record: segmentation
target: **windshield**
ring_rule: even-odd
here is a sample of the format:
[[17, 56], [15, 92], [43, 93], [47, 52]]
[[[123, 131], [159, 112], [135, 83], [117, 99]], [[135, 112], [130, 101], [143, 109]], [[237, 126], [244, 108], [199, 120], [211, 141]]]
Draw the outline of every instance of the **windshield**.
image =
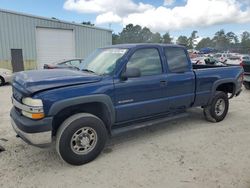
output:
[[99, 75], [107, 75], [112, 73], [115, 67], [117, 60], [121, 58], [127, 51], [127, 49], [111, 48], [107, 49], [98, 49], [88, 57], [85, 59], [80, 68], [80, 70], [85, 71], [91, 72], [95, 73]]

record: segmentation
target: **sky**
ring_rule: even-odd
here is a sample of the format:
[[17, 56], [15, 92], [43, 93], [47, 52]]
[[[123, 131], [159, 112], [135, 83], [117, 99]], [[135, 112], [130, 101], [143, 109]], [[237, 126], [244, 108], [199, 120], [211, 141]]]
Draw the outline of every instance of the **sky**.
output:
[[72, 21], [79, 23], [83, 21], [90, 21], [99, 27], [110, 28], [116, 33], [121, 32], [123, 27], [128, 23], [136, 24], [150, 28], [151, 31], [163, 34], [168, 31], [172, 37], [176, 37], [180, 35], [184, 35], [189, 36], [193, 30], [197, 30], [199, 38], [208, 37], [212, 37], [216, 31], [223, 29], [227, 32], [232, 31], [239, 35], [244, 31], [250, 31], [250, 0], [120, 0], [122, 1], [114, 0], [0, 0], [0, 9], [4, 9], [46, 17], [54, 17], [61, 20]]

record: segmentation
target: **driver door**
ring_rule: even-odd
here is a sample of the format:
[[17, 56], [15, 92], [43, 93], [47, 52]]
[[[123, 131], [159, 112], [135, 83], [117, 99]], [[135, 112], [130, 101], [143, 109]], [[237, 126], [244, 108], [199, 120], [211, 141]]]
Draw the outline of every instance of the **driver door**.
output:
[[165, 105], [164, 94], [164, 89], [166, 81], [166, 77], [164, 76], [161, 58], [160, 57], [158, 48], [142, 48], [144, 49], [139, 49], [134, 52], [129, 59], [125, 67], [132, 67], [140, 69], [141, 76], [133, 78], [128, 78], [125, 80], [118, 79], [120, 80], [115, 81], [115, 99], [116, 117], [117, 123], [143, 118], [161, 113], [166, 111]]

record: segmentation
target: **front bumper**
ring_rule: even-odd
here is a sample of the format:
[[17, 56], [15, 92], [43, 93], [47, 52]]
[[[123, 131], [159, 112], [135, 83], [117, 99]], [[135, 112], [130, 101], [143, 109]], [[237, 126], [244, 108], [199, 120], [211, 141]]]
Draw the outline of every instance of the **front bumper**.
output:
[[39, 147], [47, 147], [51, 145], [52, 141], [52, 119], [51, 117], [47, 117], [43, 119], [39, 120], [32, 120], [21, 115], [16, 111], [14, 107], [13, 107], [10, 114], [11, 118], [11, 123], [13, 128], [19, 137], [20, 136], [26, 143]]

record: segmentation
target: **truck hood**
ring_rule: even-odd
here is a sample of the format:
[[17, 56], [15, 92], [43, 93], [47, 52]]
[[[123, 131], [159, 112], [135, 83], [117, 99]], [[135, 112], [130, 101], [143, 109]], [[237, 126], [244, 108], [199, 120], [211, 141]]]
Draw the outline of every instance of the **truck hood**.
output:
[[15, 74], [14, 77], [13, 82], [13, 86], [20, 90], [21, 90], [27, 94], [31, 94], [39, 91], [44, 90], [61, 87], [76, 85], [81, 84], [91, 83], [101, 81], [102, 77], [94, 74], [85, 72], [77, 71], [62, 69], [54, 70], [37, 70], [20, 72]]

